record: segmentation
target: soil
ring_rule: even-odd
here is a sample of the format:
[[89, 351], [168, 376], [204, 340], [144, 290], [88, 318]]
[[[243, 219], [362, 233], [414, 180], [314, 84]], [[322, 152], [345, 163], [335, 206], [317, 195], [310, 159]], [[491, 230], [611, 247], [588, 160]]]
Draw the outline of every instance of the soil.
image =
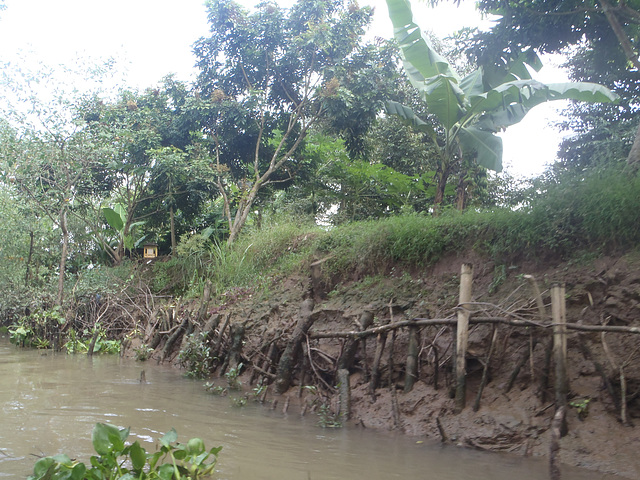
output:
[[[588, 325], [640, 326], [640, 254], [634, 252], [619, 256], [585, 257], [570, 262], [550, 260], [499, 265], [475, 255], [449, 257], [425, 270], [387, 266], [383, 275], [353, 274], [350, 278], [328, 279], [316, 270], [306, 277], [275, 278], [267, 294], [244, 290], [229, 293], [225, 304], [209, 306], [207, 321], [194, 322], [197, 329], [207, 333], [213, 346], [227, 317], [231, 326], [244, 325], [244, 344], [229, 363], [221, 361], [213, 375], [218, 384], [224, 384], [224, 373], [241, 363], [243, 385], [269, 384], [260, 399], [275, 408], [308, 414], [320, 412], [323, 421], [346, 421], [335, 415], [340, 407], [337, 385], [337, 364], [350, 345], [345, 338], [313, 338], [317, 333], [357, 331], [366, 311], [374, 314], [374, 327], [404, 320], [455, 318], [461, 264], [468, 261], [474, 265], [473, 298], [477, 316], [540, 319], [528, 274], [536, 278], [549, 315], [549, 287], [556, 282], [565, 283], [567, 322]], [[405, 375], [409, 337], [407, 327], [388, 335], [382, 357], [378, 386], [372, 395], [370, 380], [376, 349], [376, 335], [361, 341], [348, 365], [350, 384], [349, 424], [372, 429], [398, 430], [411, 435], [473, 448], [531, 456], [545, 456], [549, 454], [550, 427], [554, 412], [553, 367], [546, 358], [552, 336], [549, 329], [498, 325], [493, 351], [487, 366], [488, 381], [483, 390], [478, 411], [473, 410], [495, 327], [485, 324], [471, 327], [467, 360], [466, 407], [456, 414], [453, 393], [452, 355], [455, 347], [455, 325], [422, 326], [418, 332], [418, 375], [412, 389], [405, 392]], [[568, 340], [569, 405], [567, 416], [568, 433], [560, 441], [560, 462], [629, 478], [640, 478], [640, 429], [635, 425], [640, 423], [640, 335], [625, 333], [602, 333], [569, 331]], [[313, 323], [298, 352], [289, 390], [276, 395], [274, 380], [279, 375], [278, 363], [302, 314], [300, 309], [305, 298], [314, 298]], [[626, 422], [622, 422], [622, 390], [621, 365], [626, 385]], [[232, 348], [232, 338], [223, 331], [223, 350]], [[180, 366], [176, 349], [171, 361]], [[523, 366], [514, 374], [518, 362]]]

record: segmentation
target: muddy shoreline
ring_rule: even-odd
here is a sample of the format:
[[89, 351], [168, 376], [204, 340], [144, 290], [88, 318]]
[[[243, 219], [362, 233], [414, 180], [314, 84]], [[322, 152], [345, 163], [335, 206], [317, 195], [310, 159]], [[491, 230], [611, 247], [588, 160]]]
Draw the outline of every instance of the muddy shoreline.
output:
[[[444, 318], [451, 315], [457, 304], [460, 264], [470, 261], [475, 265], [473, 300], [522, 315], [533, 314], [535, 303], [523, 275], [534, 275], [541, 287], [547, 304], [549, 284], [562, 281], [567, 287], [567, 316], [569, 321], [586, 325], [640, 326], [636, 318], [640, 305], [640, 258], [631, 255], [601, 258], [584, 264], [559, 263], [551, 267], [529, 264], [497, 266], [480, 258], [451, 257], [422, 272], [389, 268], [388, 275], [371, 277], [360, 274], [338, 281], [313, 274], [276, 280], [267, 293], [240, 290], [221, 305], [206, 304], [203, 316], [203, 302], [176, 313], [173, 323], [185, 326], [183, 336], [167, 351], [167, 335], [158, 342], [152, 357], [184, 368], [190, 366], [178, 353], [198, 334], [209, 349], [217, 348], [209, 377], [222, 386], [228, 370], [240, 367], [242, 385], [249, 390], [261, 384], [261, 400], [274, 408], [307, 414], [322, 408], [332, 416], [340, 410], [337, 375], [340, 366], [348, 372], [350, 391], [349, 420], [336, 416], [336, 421], [372, 429], [400, 431], [408, 435], [471, 448], [528, 456], [549, 455], [550, 426], [554, 411], [548, 335], [502, 325], [495, 335], [495, 350], [489, 362], [489, 376], [477, 413], [471, 408], [481, 381], [488, 349], [494, 332], [489, 324], [472, 327], [467, 358], [467, 405], [461, 413], [454, 413], [452, 362], [455, 327], [431, 326], [418, 329], [418, 374], [410, 391], [406, 391], [405, 377], [410, 336], [407, 329], [399, 329], [379, 355], [380, 338], [370, 337], [354, 346], [343, 338], [313, 338], [314, 333], [341, 332], [359, 329], [365, 314], [373, 317], [372, 327], [412, 318]], [[571, 332], [568, 338], [569, 409], [567, 415], [568, 433], [560, 442], [560, 462], [626, 478], [640, 478], [640, 458], [636, 452], [640, 437], [636, 423], [640, 417], [640, 364], [638, 335]], [[287, 384], [279, 384], [285, 356], [291, 355]], [[371, 379], [376, 359], [380, 355], [376, 386], [372, 389]], [[621, 422], [620, 399], [625, 399], [627, 423]], [[615, 366], [624, 366], [624, 392]], [[300, 332], [303, 317], [310, 319], [307, 330]], [[147, 338], [139, 340], [146, 344], [155, 334], [147, 328]], [[300, 345], [290, 346], [298, 335]]]

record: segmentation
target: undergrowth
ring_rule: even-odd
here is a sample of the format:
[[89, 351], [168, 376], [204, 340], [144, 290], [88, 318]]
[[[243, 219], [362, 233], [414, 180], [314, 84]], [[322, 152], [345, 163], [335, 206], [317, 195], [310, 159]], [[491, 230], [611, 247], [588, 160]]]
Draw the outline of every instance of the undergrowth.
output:
[[[335, 276], [348, 272], [370, 275], [382, 274], [392, 265], [405, 265], [416, 268], [432, 265], [445, 256], [472, 250], [501, 264], [521, 259], [540, 259], [545, 257], [567, 259], [590, 252], [599, 254], [618, 249], [634, 248], [640, 241], [640, 178], [616, 171], [608, 172], [539, 186], [532, 202], [515, 210], [497, 209], [486, 211], [450, 212], [438, 217], [422, 214], [409, 214], [378, 220], [354, 222], [326, 229], [297, 223], [281, 223], [246, 232], [234, 246], [202, 243], [199, 247], [165, 264], [155, 273], [186, 271], [191, 276], [182, 280], [182, 290], [198, 295], [206, 278], [212, 282], [216, 292], [221, 293], [232, 287], [266, 285], [274, 277], [298, 273], [308, 275], [310, 262], [329, 257], [322, 265], [326, 275]], [[183, 239], [181, 245], [193, 245], [194, 239]]]

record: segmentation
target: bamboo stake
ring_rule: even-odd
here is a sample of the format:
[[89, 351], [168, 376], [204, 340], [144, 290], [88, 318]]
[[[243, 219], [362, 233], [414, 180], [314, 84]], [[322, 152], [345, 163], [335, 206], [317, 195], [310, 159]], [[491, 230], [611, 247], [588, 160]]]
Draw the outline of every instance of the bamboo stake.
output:
[[455, 411], [457, 413], [461, 412], [464, 408], [466, 400], [466, 354], [468, 342], [468, 329], [470, 312], [466, 304], [471, 302], [473, 271], [473, 265], [466, 263], [461, 266], [460, 291], [457, 324], [456, 347], [456, 366], [455, 370], [456, 374]]
[[[568, 385], [567, 370], [567, 342], [565, 290], [565, 285], [556, 284], [551, 289], [553, 328], [553, 335], [554, 341], [553, 354], [555, 366], [555, 398], [556, 410], [564, 412], [567, 404]], [[561, 433], [563, 437], [566, 433], [566, 422], [563, 417]]]

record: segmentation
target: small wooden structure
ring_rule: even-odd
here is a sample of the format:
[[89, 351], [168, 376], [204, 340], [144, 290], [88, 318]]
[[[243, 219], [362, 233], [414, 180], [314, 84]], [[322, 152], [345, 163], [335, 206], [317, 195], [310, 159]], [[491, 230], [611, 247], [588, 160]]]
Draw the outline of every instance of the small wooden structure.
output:
[[158, 254], [158, 245], [155, 243], [146, 243], [143, 248], [144, 254], [143, 253], [144, 258], [156, 258]]

